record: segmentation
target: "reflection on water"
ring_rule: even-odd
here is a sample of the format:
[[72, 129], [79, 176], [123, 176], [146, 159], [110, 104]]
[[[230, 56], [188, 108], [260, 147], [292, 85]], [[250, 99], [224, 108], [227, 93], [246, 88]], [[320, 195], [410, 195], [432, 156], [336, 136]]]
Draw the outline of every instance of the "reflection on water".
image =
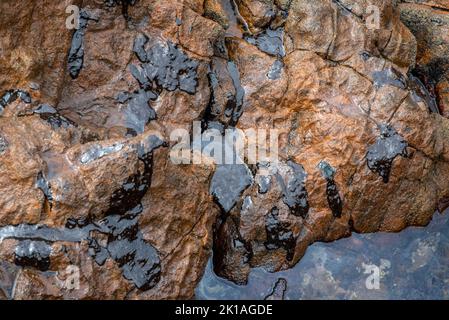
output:
[[[309, 247], [307, 253], [293, 269], [276, 273], [269, 273], [261, 269], [253, 269], [246, 286], [238, 286], [224, 279], [217, 277], [213, 272], [210, 260], [203, 278], [196, 290], [196, 299], [264, 299], [268, 297], [272, 299], [281, 298], [293, 300], [298, 299], [449, 299], [449, 211], [442, 215], [436, 214], [430, 225], [424, 228], [412, 227], [398, 233], [355, 234], [349, 238], [330, 243], [317, 243]], [[379, 282], [375, 281], [379, 271]], [[380, 288], [376, 289], [378, 283]]]

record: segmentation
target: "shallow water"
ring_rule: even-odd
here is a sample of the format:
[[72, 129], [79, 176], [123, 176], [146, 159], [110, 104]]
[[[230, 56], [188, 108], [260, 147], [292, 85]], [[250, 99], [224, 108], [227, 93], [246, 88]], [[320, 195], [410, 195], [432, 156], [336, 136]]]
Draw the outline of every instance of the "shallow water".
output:
[[[305, 255], [293, 269], [276, 273], [270, 273], [260, 269], [252, 269], [247, 286], [239, 286], [214, 275], [210, 259], [204, 275], [196, 290], [196, 299], [264, 299], [271, 295], [271, 299], [282, 298], [290, 300], [303, 299], [449, 299], [449, 211], [442, 215], [436, 214], [430, 225], [424, 228], [412, 227], [398, 233], [355, 234], [348, 238], [329, 243], [318, 243], [311, 245]], [[375, 266], [380, 273], [378, 290], [372, 276], [376, 273]]]

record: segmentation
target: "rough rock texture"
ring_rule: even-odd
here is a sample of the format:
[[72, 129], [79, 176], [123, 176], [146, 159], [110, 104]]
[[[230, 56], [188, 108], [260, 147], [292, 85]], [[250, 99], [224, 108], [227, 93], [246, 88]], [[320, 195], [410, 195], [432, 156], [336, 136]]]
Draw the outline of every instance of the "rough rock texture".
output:
[[449, 1], [439, 0], [441, 1], [404, 1], [400, 5], [401, 19], [410, 29], [415, 36], [418, 44], [417, 59], [417, 65], [414, 72], [426, 86], [434, 99], [436, 99], [442, 115], [448, 118], [449, 112], [448, 96], [449, 60]]
[[[273, 0], [77, 1], [82, 11], [79, 31], [65, 29], [65, 3], [31, 0], [18, 3], [9, 0], [0, 2], [0, 241], [0, 256], [5, 268], [15, 275], [14, 290], [7, 291], [6, 298], [63, 298], [146, 299], [191, 298], [213, 248], [215, 273], [244, 284], [251, 269], [261, 266], [272, 272], [294, 266], [312, 242], [337, 240], [354, 232], [399, 231], [410, 225], [427, 225], [436, 209], [446, 206], [449, 195], [449, 120], [439, 114], [434, 101], [438, 90], [442, 115], [448, 87], [442, 77], [434, 78], [432, 66], [445, 56], [445, 46], [436, 47], [438, 41], [448, 45], [444, 21], [447, 12], [423, 5], [404, 3], [397, 6], [390, 1]], [[279, 162], [217, 166], [209, 161], [200, 165], [174, 164], [168, 156], [176, 141], [169, 141], [174, 129], [192, 130], [193, 121], [202, 121], [202, 128], [277, 129], [279, 133]], [[441, 26], [428, 25], [429, 33], [418, 34], [413, 17], [422, 11], [441, 15]], [[79, 289], [68, 289], [61, 277], [74, 265], [80, 269]], [[378, 29], [367, 28], [367, 5], [376, 5], [381, 12]], [[444, 0], [430, 6], [445, 9]], [[416, 37], [399, 19], [406, 21]]]

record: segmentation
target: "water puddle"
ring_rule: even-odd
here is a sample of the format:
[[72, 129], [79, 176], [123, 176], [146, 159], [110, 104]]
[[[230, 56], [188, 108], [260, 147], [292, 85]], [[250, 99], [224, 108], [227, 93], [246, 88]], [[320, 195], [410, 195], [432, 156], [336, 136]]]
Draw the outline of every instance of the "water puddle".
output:
[[[310, 246], [305, 255], [293, 269], [274, 273], [270, 273], [260, 268], [252, 269], [249, 278], [248, 285], [240, 286], [217, 276], [213, 273], [212, 258], [209, 262], [204, 275], [196, 290], [196, 299], [287, 299], [291, 300], [304, 299], [449, 299], [449, 266], [447, 262], [449, 258], [449, 211], [444, 214], [436, 214], [428, 227], [411, 227], [399, 233], [354, 234], [348, 238], [329, 243], [316, 243]], [[373, 277], [379, 271], [379, 287]]]

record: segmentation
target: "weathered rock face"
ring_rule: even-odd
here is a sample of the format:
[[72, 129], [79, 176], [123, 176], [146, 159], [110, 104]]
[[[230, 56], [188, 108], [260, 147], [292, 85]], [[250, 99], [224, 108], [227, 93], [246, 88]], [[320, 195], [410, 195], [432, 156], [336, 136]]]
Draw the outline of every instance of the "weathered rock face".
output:
[[[66, 2], [28, 1], [18, 4], [11, 0], [0, 3], [0, 265], [16, 282], [7, 281], [3, 296], [16, 299], [35, 298], [171, 299], [192, 297], [213, 249], [215, 273], [244, 284], [252, 267], [263, 267], [272, 272], [294, 266], [312, 242], [337, 240], [354, 232], [399, 231], [408, 226], [428, 224], [436, 208], [449, 200], [449, 120], [439, 114], [434, 95], [439, 94], [439, 109], [443, 111], [448, 85], [439, 77], [432, 92], [424, 75], [446, 55], [443, 47], [437, 47], [437, 41], [448, 45], [444, 34], [429, 25], [432, 36], [413, 34], [399, 19], [412, 23], [415, 5], [403, 3], [398, 8], [389, 1], [238, 0], [120, 1], [81, 0], [73, 3], [81, 8], [79, 30], [66, 29]], [[202, 121], [202, 128], [275, 129], [279, 131], [279, 161], [227, 165], [173, 163], [169, 151], [178, 142], [169, 139], [175, 129], [184, 129], [193, 134], [192, 121]], [[374, 5], [380, 12], [376, 27], [372, 27], [370, 11]], [[75, 287], [71, 277], [75, 269], [81, 276]], [[430, 5], [445, 8], [444, 0]]]
[[417, 65], [414, 74], [417, 75], [426, 86], [434, 99], [436, 99], [442, 115], [447, 117], [449, 108], [448, 99], [449, 39], [449, 2], [442, 0], [440, 1], [404, 1], [400, 5], [401, 19], [410, 29], [415, 36], [418, 44], [417, 59]]

